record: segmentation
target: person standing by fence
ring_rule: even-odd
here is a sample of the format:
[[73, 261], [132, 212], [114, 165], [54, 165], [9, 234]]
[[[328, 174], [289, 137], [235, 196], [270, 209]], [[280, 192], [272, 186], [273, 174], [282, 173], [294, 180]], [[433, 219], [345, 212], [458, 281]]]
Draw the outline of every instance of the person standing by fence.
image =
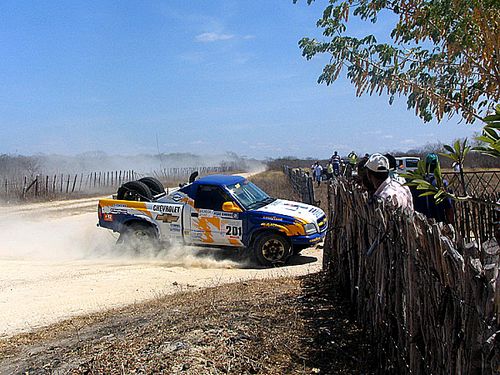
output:
[[329, 180], [333, 178], [334, 168], [333, 170], [333, 165], [331, 161], [329, 161], [327, 165], [327, 179]]
[[340, 175], [340, 167], [341, 159], [336, 150], [334, 153], [331, 158], [330, 161], [332, 164], [333, 168], [333, 172], [336, 177]]
[[389, 162], [386, 157], [378, 153], [371, 155], [366, 163], [367, 177], [371, 184], [375, 190], [374, 197], [387, 202], [393, 206], [408, 209], [413, 211], [413, 203], [412, 196], [408, 187], [401, 184], [397, 181], [389, 177]]
[[323, 168], [319, 163], [319, 161], [316, 161], [311, 168], [312, 170], [314, 180], [317, 182], [317, 186], [320, 186], [320, 182], [321, 182]]

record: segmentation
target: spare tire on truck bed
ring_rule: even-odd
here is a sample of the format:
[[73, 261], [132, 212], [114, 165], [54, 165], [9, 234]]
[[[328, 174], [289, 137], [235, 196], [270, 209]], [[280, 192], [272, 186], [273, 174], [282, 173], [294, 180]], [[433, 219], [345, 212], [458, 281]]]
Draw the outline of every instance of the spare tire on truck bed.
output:
[[148, 186], [154, 196], [165, 193], [165, 189], [162, 183], [157, 179], [153, 177], [144, 177], [138, 180]]
[[124, 184], [118, 189], [117, 194], [117, 200], [142, 201], [153, 201], [153, 195], [150, 188], [144, 183], [139, 181], [131, 181]]

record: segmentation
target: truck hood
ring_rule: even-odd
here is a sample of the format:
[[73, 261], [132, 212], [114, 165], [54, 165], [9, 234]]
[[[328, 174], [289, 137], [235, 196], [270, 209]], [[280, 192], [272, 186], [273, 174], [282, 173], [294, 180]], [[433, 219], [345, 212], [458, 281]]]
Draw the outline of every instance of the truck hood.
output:
[[272, 214], [285, 215], [299, 219], [304, 220], [309, 223], [317, 223], [318, 219], [324, 216], [326, 214], [320, 208], [307, 204], [279, 199], [278, 199], [273, 202], [254, 211]]

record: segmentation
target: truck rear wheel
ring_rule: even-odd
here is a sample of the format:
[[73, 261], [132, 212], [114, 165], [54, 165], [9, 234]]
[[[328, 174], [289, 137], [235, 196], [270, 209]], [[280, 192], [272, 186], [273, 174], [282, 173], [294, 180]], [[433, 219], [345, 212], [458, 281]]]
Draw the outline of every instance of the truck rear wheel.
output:
[[165, 189], [162, 183], [157, 179], [153, 177], [145, 177], [138, 180], [138, 181], [143, 183], [148, 186], [151, 191], [155, 196], [160, 194], [164, 194], [165, 193]]
[[278, 234], [273, 233], [261, 234], [255, 241], [254, 246], [254, 253], [256, 258], [259, 263], [265, 266], [277, 266], [285, 264], [291, 253], [291, 246], [287, 239]]
[[145, 223], [135, 222], [126, 226], [120, 234], [117, 243], [124, 246], [128, 249], [136, 253], [141, 253], [143, 249], [149, 251], [157, 248], [159, 243], [158, 238], [157, 232], [153, 226]]
[[152, 201], [153, 197], [151, 190], [147, 185], [142, 182], [138, 181], [131, 181], [124, 184], [118, 189], [117, 194], [117, 199], [121, 200], [138, 201]]

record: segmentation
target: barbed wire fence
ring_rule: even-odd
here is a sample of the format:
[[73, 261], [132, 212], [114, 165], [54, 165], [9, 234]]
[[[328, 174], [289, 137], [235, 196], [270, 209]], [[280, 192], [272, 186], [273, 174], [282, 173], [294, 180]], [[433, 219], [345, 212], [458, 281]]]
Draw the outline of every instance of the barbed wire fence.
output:
[[115, 191], [121, 184], [138, 179], [145, 176], [153, 176], [163, 182], [170, 181], [186, 181], [190, 174], [197, 170], [202, 175], [217, 173], [225, 173], [233, 170], [233, 166], [203, 166], [201, 167], [181, 167], [165, 168], [147, 173], [139, 173], [133, 170], [99, 171], [76, 173], [66, 173], [23, 175], [12, 176], [0, 178], [0, 199], [4, 201], [15, 201], [46, 200], [78, 195], [105, 194]]

